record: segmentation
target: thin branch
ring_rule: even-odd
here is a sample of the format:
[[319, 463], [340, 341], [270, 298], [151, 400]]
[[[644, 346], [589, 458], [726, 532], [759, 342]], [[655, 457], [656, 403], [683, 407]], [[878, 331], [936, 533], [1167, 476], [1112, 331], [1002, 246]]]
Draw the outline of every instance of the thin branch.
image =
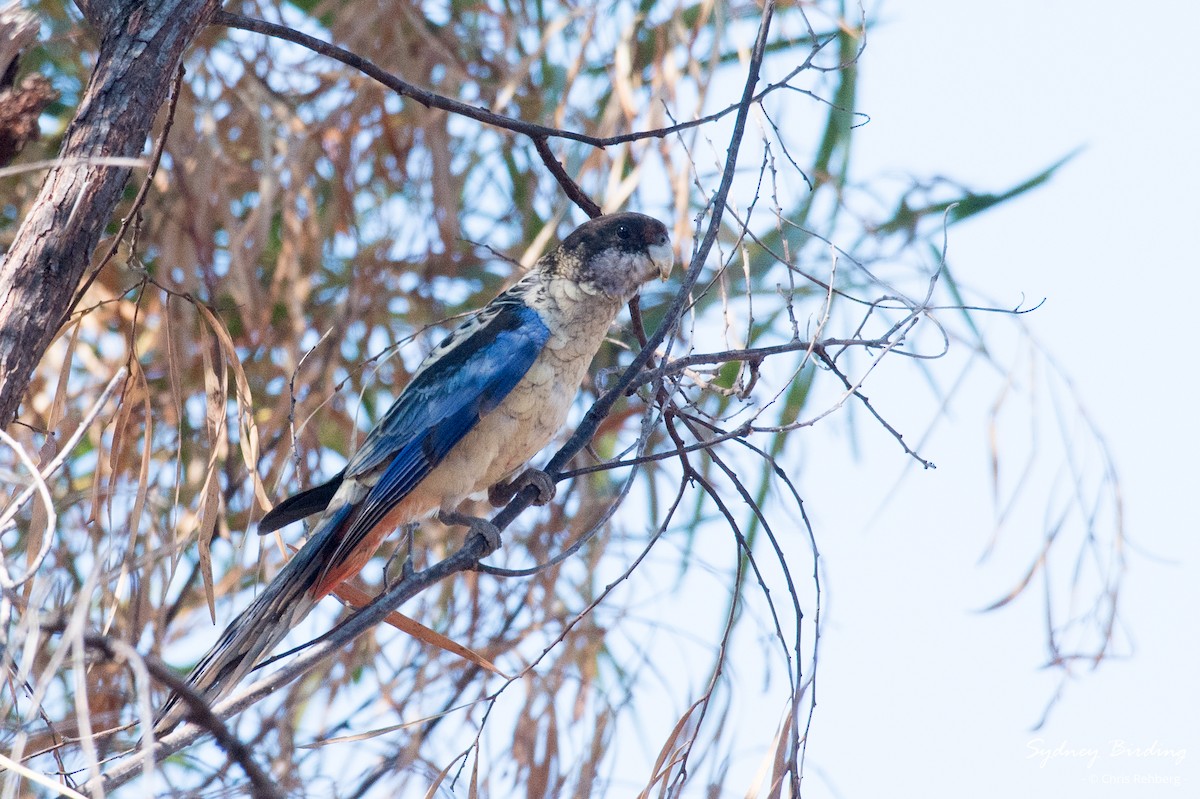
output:
[[[97, 400], [84, 416], [72, 434], [60, 448], [56, 456], [40, 472], [33, 466], [31, 484], [14, 499], [10, 502], [0, 519], [0, 532], [6, 527], [19, 510], [35, 491], [45, 490], [45, 480], [60, 467], [89, 428], [91, 424], [120, 384], [124, 381], [127, 371], [122, 366], [110, 381]], [[7, 588], [12, 588], [31, 578], [46, 555], [53, 538], [48, 528], [42, 549], [30, 563], [26, 575], [10, 582], [6, 568], [0, 560], [0, 584]], [[20, 447], [16, 447], [17, 454], [24, 460], [27, 456]], [[53, 520], [54, 509], [48, 505], [47, 510]]]
[[[745, 99], [711, 114], [664, 128], [600, 137], [524, 121], [452, 99], [412, 84], [389, 72], [357, 54], [285, 26], [218, 9], [210, 19], [213, 24], [254, 32], [294, 43], [359, 70], [402, 96], [407, 97], [429, 108], [435, 108], [453, 113], [499, 128], [537, 138], [562, 138], [601, 148], [644, 139], [659, 138], [716, 121], [736, 111], [742, 120], [739, 127], [743, 126], [748, 104]], [[780, 81], [767, 86], [759, 94], [748, 97], [751, 105], [773, 92], [788, 86], [787, 82], [804, 70], [812, 67], [813, 58], [830, 42], [836, 40], [836, 35], [815, 43], [807, 59]], [[756, 84], [765, 44], [761, 50], [756, 46], [757, 62], [752, 57], [751, 72]], [[740, 145], [740, 130], [737, 137]]]
[[536, 136], [532, 138], [536, 149], [544, 164], [570, 199], [577, 205], [591, 218], [596, 218], [602, 214], [602, 210], [578, 185], [566, 172], [565, 169], [552, 152], [545, 136]]
[[0, 767], [18, 775], [59, 795], [68, 799], [87, 799], [84, 795], [79, 793], [67, 786], [59, 784], [45, 775], [35, 771], [11, 759], [0, 753]]
[[900, 443], [905, 452], [921, 464], [926, 469], [933, 469], [937, 466], [932, 462], [923, 458], [911, 448], [906, 443], [902, 434], [883, 418], [881, 414], [877, 411], [866, 396], [861, 393], [861, 380], [857, 384], [850, 381], [848, 377], [839, 370], [833, 360], [823, 349], [817, 349], [814, 354], [842, 381], [850, 394], [859, 399], [876, 420]]
[[[406, 576], [321, 638], [292, 662], [213, 706], [212, 713], [217, 719], [225, 719], [249, 707], [336, 654], [340, 648], [383, 621], [386, 616], [406, 601], [453, 574], [474, 569], [488, 549], [483, 536], [473, 535], [452, 555], [426, 569]], [[159, 740], [155, 750], [155, 760], [160, 761], [200, 738], [207, 730], [192, 724], [184, 724]], [[106, 771], [103, 776], [103, 785], [106, 791], [120, 786], [138, 775], [139, 763], [131, 760]]]
[[64, 168], [75, 166], [104, 166], [134, 168], [142, 168], [148, 164], [144, 159], [136, 157], [116, 157], [92, 156], [90, 157], [68, 157], [36, 161], [0, 168], [0, 178], [5, 178], [20, 174], [46, 169]]
[[[243, 769], [250, 781], [250, 795], [259, 799], [283, 799], [284, 795], [275, 782], [256, 763], [249, 748], [231, 733], [209, 707], [207, 701], [195, 691], [167, 665], [156, 659], [140, 655], [127, 644], [104, 635], [84, 634], [83, 640], [86, 646], [101, 653], [106, 659], [135, 665], [135, 660], [151, 675], [177, 695], [186, 706], [186, 719], [212, 734], [217, 744]], [[145, 762], [136, 760], [129, 761], [135, 766], [143, 766]]]
[[75, 298], [65, 313], [60, 325], [65, 323], [104, 268], [115, 256], [131, 224], [140, 212], [157, 172], [169, 133], [172, 128], [185, 69], [181, 61], [169, 89], [166, 116], [162, 130], [156, 140], [148, 169], [129, 212], [122, 221], [121, 225], [108, 250], [86, 278], [75, 294]]
[[[696, 283], [719, 233], [729, 193], [735, 176], [737, 160], [764, 55], [768, 30], [775, 6], [773, 0], [767, 1], [751, 58], [745, 84], [727, 151], [728, 157], [721, 181], [712, 201], [710, 222], [703, 238], [697, 246], [680, 287], [661, 324], [614, 385], [593, 404], [574, 433], [545, 466], [545, 471], [553, 477], [591, 440], [602, 421], [608, 416], [616, 402], [637, 379], [667, 336], [676, 326], [689, 300], [690, 292]], [[502, 530], [536, 499], [536, 487], [527, 487], [510, 502], [492, 521]]]

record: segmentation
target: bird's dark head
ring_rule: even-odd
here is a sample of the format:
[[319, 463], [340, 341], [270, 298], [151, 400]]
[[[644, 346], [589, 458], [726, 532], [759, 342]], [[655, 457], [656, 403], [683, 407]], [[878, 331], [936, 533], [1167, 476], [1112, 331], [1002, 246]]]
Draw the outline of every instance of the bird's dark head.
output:
[[615, 299], [626, 301], [636, 294], [641, 285], [655, 277], [666, 280], [672, 269], [674, 258], [667, 229], [663, 223], [646, 215], [630, 212], [602, 216], [586, 222], [564, 239], [556, 254], [564, 275], [583, 285]]

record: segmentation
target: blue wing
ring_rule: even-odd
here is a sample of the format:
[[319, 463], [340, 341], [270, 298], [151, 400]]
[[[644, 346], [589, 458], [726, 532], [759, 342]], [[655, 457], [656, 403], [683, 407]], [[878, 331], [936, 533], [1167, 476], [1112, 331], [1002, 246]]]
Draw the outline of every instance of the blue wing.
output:
[[458, 330], [442, 345], [447, 351], [419, 372], [369, 435], [347, 466], [342, 479], [352, 479], [385, 468], [357, 509], [337, 548], [340, 556], [348, 555], [382, 518], [416, 486], [483, 417], [501, 403], [531, 367], [549, 337], [549, 331], [536, 312], [517, 300], [494, 302], [484, 313], [498, 309], [460, 342], [452, 342]]

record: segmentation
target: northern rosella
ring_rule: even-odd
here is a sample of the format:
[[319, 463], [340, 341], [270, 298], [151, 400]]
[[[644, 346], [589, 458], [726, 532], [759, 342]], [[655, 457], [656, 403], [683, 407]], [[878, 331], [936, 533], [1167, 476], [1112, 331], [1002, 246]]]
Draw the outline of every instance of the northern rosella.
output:
[[[465, 521], [454, 510], [466, 497], [486, 489], [501, 488], [553, 437], [564, 421], [588, 366], [622, 306], [652, 277], [668, 278], [674, 260], [667, 230], [661, 222], [638, 213], [601, 216], [583, 224], [540, 260], [527, 275], [457, 327], [427, 356], [400, 395], [341, 472], [330, 481], [283, 501], [260, 522], [259, 532], [268, 532], [318, 512], [309, 540], [229, 627], [187, 678], [191, 687], [211, 704], [232, 689], [334, 586], [360, 572], [389, 532], [437, 512], [456, 524]], [[186, 714], [178, 695], [169, 696], [154, 726], [159, 734], [169, 731]], [[544, 500], [554, 493], [552, 482], [539, 485]]]

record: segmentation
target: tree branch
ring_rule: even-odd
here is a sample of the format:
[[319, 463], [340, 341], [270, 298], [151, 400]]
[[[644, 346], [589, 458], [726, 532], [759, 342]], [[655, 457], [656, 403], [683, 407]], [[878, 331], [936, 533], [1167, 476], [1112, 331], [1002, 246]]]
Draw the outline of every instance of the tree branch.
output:
[[[457, 552], [424, 570], [407, 575], [328, 633], [309, 645], [303, 653], [285, 666], [211, 707], [214, 719], [223, 720], [249, 707], [331, 657], [343, 646], [383, 621], [387, 615], [408, 600], [447, 577], [459, 572], [473, 570], [488, 548], [482, 535], [474, 535], [469, 538]], [[153, 759], [158, 762], [189, 745], [211, 729], [211, 724], [198, 725], [189, 723], [183, 725], [157, 741]], [[141, 763], [132, 758], [103, 773], [103, 790], [113, 790], [138, 775]]]
[[[691, 290], [697, 281], [719, 232], [729, 192], [732, 186], [738, 157], [750, 108], [756, 102], [754, 90], [758, 80], [775, 6], [774, 0], [767, 0], [748, 68], [747, 76], [727, 151], [727, 158], [721, 181], [712, 200], [709, 225], [702, 240], [695, 250], [680, 287], [661, 324], [614, 385], [593, 404], [574, 433], [546, 465], [545, 471], [553, 477], [591, 440], [602, 421], [606, 418], [617, 401], [638, 378], [670, 331], [674, 329], [688, 304]], [[537, 494], [535, 487], [526, 487], [492, 521], [502, 530], [533, 502]]]
[[565, 169], [552, 152], [545, 136], [536, 136], [532, 138], [536, 149], [544, 164], [570, 199], [578, 206], [591, 218], [596, 218], [602, 214], [602, 210], [578, 185], [567, 173]]
[[[524, 121], [452, 99], [412, 84], [354, 53], [285, 26], [221, 10], [211, 17], [212, 24], [245, 30], [292, 42], [358, 70], [398, 93], [428, 107], [448, 111], [499, 128], [526, 135], [535, 139], [564, 138], [600, 148], [651, 138], [662, 138], [718, 120], [735, 111], [744, 117], [744, 109], [777, 89], [785, 87], [790, 79], [811, 65], [812, 59], [834, 36], [815, 44], [808, 58], [780, 81], [767, 86], [758, 95], [750, 94], [749, 103], [742, 101], [703, 117], [652, 130], [631, 132], [607, 137], [600, 137]], [[761, 60], [761, 53], [758, 64], [751, 64], [755, 84]]]
[[89, 160], [95, 157], [135, 157], [141, 152], [186, 47], [217, 6], [217, 0], [166, 0], [152, 6], [130, 0], [108, 5], [102, 20], [114, 22], [104, 33], [95, 68], [76, 115], [67, 130], [59, 156], [63, 163], [49, 172], [33, 206], [22, 223], [0, 268], [0, 425], [5, 425], [14, 417], [33, 370], [59, 329], [97, 244], [120, 199], [130, 172], [129, 168], [106, 165]]
[[[129, 645], [105, 635], [95, 634], [85, 634], [83, 639], [86, 646], [101, 653], [103, 657], [111, 661], [128, 663], [132, 666], [135, 658], [143, 665], [148, 673], [180, 697], [186, 708], [185, 718], [194, 722], [212, 735], [220, 748], [226, 752], [231, 760], [240, 766], [250, 781], [249, 795], [258, 799], [283, 799], [284, 795], [272, 779], [255, 761], [249, 748], [231, 732], [212, 711], [204, 698], [197, 693], [167, 665], [156, 659], [139, 654]], [[133, 759], [135, 765], [142, 765], [141, 761]], [[95, 791], [92, 795], [103, 795], [102, 791]]]

